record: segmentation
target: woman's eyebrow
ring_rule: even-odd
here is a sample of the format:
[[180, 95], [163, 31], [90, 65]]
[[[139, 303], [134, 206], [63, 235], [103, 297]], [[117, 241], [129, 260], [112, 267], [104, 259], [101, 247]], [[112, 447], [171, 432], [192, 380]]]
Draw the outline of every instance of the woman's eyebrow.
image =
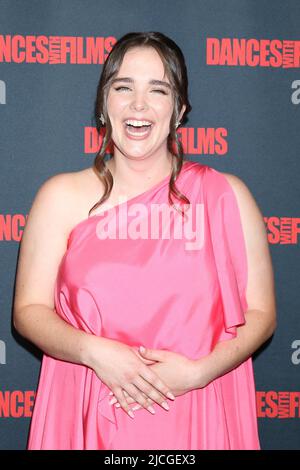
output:
[[[154, 85], [159, 85], [164, 86], [170, 89], [171, 89], [171, 85], [167, 82], [159, 80], [153, 79], [149, 81], [149, 84]], [[134, 81], [132, 78], [128, 77], [120, 77], [112, 80], [112, 84], [116, 83], [117, 82], [122, 82], [133, 83]]]

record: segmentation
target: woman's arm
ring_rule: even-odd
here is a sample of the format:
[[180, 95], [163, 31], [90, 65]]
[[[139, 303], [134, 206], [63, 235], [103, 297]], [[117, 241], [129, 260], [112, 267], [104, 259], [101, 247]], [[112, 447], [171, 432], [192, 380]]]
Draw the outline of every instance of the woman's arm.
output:
[[13, 313], [13, 320], [16, 330], [23, 336], [32, 342], [44, 352], [59, 359], [82, 364], [86, 363], [86, 344], [87, 334], [74, 328], [56, 314], [54, 304], [54, 285], [60, 261], [66, 249], [67, 238], [74, 218], [71, 208], [75, 205], [71, 198], [75, 196], [74, 179], [70, 174], [59, 174], [48, 179], [40, 188], [37, 193], [27, 219], [21, 242], [19, 255]]
[[248, 188], [239, 178], [234, 175], [223, 173], [231, 185], [236, 197], [240, 212], [246, 248], [248, 271], [248, 281], [246, 295], [248, 309], [245, 313], [245, 324], [237, 328], [237, 334], [235, 338], [218, 343], [210, 354], [195, 361], [192, 367], [194, 376], [194, 384], [195, 388], [203, 387], [216, 378], [232, 370], [248, 358], [273, 334], [276, 327], [276, 308], [274, 282], [274, 278], [265, 225], [261, 212]]

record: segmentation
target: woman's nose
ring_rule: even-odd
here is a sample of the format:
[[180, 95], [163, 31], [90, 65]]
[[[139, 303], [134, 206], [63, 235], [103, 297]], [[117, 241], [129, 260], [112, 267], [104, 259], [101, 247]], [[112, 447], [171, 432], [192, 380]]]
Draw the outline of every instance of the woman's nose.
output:
[[133, 97], [130, 107], [133, 109], [140, 110], [146, 109], [148, 106], [145, 98], [143, 94], [140, 94], [136, 93]]

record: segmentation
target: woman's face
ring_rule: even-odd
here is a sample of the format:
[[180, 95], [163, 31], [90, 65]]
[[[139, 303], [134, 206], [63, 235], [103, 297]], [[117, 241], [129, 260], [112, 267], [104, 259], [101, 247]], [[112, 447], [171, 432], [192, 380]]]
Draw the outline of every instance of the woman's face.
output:
[[[167, 155], [167, 138], [170, 131], [170, 122], [173, 110], [173, 98], [169, 80], [164, 75], [163, 63], [155, 49], [148, 47], [135, 47], [125, 53], [121, 66], [109, 90], [107, 102], [107, 110], [112, 127], [112, 138], [115, 148], [115, 153], [120, 152], [126, 157], [132, 159], [144, 159], [155, 156]], [[154, 80], [160, 81], [154, 84]]]

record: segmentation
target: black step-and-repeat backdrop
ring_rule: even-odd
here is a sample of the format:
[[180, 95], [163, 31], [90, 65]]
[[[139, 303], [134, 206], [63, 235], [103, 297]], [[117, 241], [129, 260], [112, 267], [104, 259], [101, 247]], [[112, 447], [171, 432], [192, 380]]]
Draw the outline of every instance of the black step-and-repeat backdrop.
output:
[[97, 83], [105, 59], [118, 38], [129, 31], [159, 31], [171, 37], [181, 48], [186, 58], [189, 75], [190, 100], [193, 107], [188, 123], [178, 131], [188, 158], [238, 176], [247, 184], [262, 211], [267, 229], [275, 275], [278, 325], [275, 335], [255, 356], [254, 363], [259, 430], [262, 449], [300, 449], [300, 287], [299, 283], [300, 195], [299, 184], [300, 160], [300, 2], [296, 0], [184, 0], [132, 0], [125, 2], [118, 0], [0, 0], [0, 150], [1, 154], [0, 247], [0, 449], [25, 449], [40, 367], [41, 354], [13, 330], [11, 317], [18, 250], [27, 215], [37, 191], [43, 182], [54, 174], [79, 170], [91, 166], [101, 140], [97, 135], [93, 114]]

